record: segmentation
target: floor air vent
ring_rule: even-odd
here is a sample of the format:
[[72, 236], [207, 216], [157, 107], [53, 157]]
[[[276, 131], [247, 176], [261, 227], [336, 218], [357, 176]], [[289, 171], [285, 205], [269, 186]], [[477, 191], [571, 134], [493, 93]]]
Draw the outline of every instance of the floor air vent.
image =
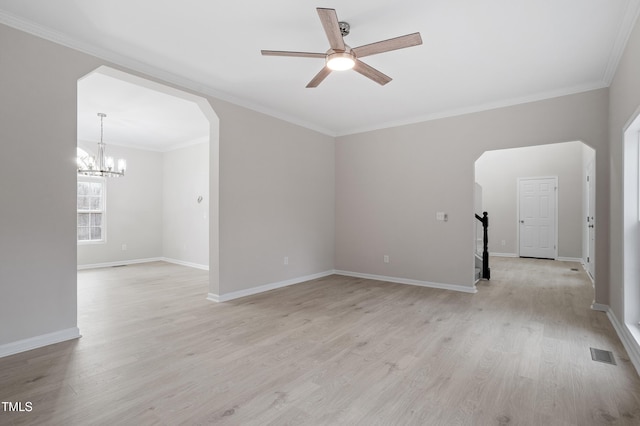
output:
[[612, 352], [599, 349], [591, 348], [590, 348], [592, 359], [592, 360], [609, 364], [616, 365], [616, 363]]

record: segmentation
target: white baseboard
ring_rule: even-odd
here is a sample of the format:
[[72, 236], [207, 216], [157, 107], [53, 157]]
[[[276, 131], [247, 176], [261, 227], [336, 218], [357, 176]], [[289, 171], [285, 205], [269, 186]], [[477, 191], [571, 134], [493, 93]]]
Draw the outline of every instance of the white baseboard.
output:
[[501, 257], [515, 258], [519, 257], [518, 254], [514, 253], [499, 253], [489, 252], [490, 256]]
[[188, 267], [204, 270], [208, 271], [210, 266], [206, 265], [198, 264], [190, 262], [188, 262], [176, 259], [162, 257], [160, 260], [170, 263]]
[[77, 268], [79, 270], [102, 268], [127, 265], [144, 263], [155, 262], [164, 260], [164, 258], [159, 257], [155, 258], [139, 259], [116, 261], [117, 262], [108, 262], [104, 263], [90, 264], [78, 265]]
[[0, 345], [0, 358], [23, 352], [69, 340], [76, 339], [81, 337], [79, 329], [76, 327], [71, 328], [26, 339], [2, 345]]
[[291, 279], [279, 282], [267, 284], [220, 295], [209, 293], [207, 297], [207, 300], [215, 302], [224, 302], [272, 290], [308, 281], [329, 276], [334, 274], [335, 271], [331, 270], [315, 274]]
[[580, 258], [563, 257], [559, 257], [555, 260], [559, 261], [570, 262], [576, 262], [582, 264], [583, 262], [584, 261]]
[[190, 267], [203, 270], [209, 270], [209, 266], [183, 261], [176, 259], [169, 258], [163, 257], [157, 257], [155, 258], [137, 259], [93, 264], [78, 265], [77, 268], [79, 270], [102, 268], [128, 265], [145, 263], [162, 261], [183, 266]]
[[627, 326], [620, 323], [611, 309], [608, 305], [593, 303], [592, 309], [604, 312], [606, 313], [609, 320], [613, 326], [638, 374], [640, 374], [640, 345]]
[[604, 304], [597, 303], [594, 301], [591, 306], [592, 311], [593, 310], [607, 313], [609, 310], [609, 306]]
[[425, 287], [455, 291], [469, 293], [477, 293], [475, 283], [473, 287], [460, 285], [436, 283], [424, 281], [409, 279], [360, 273], [348, 271], [337, 270], [333, 273], [340, 275], [382, 281]]

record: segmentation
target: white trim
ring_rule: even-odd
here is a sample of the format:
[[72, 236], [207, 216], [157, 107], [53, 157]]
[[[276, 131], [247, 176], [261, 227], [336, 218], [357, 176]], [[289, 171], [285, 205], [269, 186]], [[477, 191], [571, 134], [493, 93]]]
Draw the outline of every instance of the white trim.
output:
[[[79, 183], [98, 183], [102, 184], [101, 193], [102, 208], [97, 210], [78, 210], [76, 206], [76, 219], [79, 212], [80, 213], [98, 213], [102, 214], [101, 219], [102, 223], [100, 227], [102, 236], [101, 240], [78, 240], [77, 236], [78, 226], [76, 221], [76, 241], [78, 245], [107, 244], [107, 195], [108, 187], [106, 178], [98, 176], [90, 176], [78, 175], [76, 181], [76, 185]], [[76, 189], [76, 200], [77, 202], [78, 195]]]
[[594, 301], [591, 306], [591, 309], [595, 311], [598, 311], [607, 313], [609, 310], [610, 309], [608, 305], [597, 303]]
[[447, 118], [471, 114], [535, 102], [567, 96], [575, 94], [583, 93], [608, 87], [610, 85], [600, 81], [597, 81], [587, 84], [516, 98], [505, 99], [487, 103], [429, 114], [411, 117], [401, 120], [382, 122], [378, 124], [353, 128], [342, 129], [337, 131], [335, 136], [338, 137], [403, 126]]
[[390, 282], [417, 286], [455, 291], [469, 293], [478, 293], [474, 283], [473, 287], [467, 286], [451, 284], [436, 283], [411, 279], [393, 277], [360, 273], [348, 271], [336, 270], [333, 272], [338, 275], [369, 279], [373, 280]]
[[154, 257], [156, 258], [135, 259], [101, 263], [78, 265], [76, 269], [81, 270], [103, 268], [121, 266], [154, 262], [165, 262], [198, 269], [209, 271], [209, 266], [170, 258], [162, 257]]
[[627, 4], [627, 8], [622, 23], [619, 28], [618, 34], [608, 60], [603, 77], [603, 82], [608, 86], [610, 86], [617, 70], [617, 68], [622, 57], [635, 23], [640, 13], [640, 3], [637, 1], [629, 1]]
[[[581, 264], [587, 276], [590, 280], [592, 284], [592, 286], [595, 290], [595, 280], [591, 273], [588, 269], [586, 261], [583, 259], [581, 259]], [[594, 303], [595, 305], [595, 300]]]
[[499, 253], [489, 252], [490, 256], [499, 257], [515, 258], [519, 257], [518, 254], [514, 253]]
[[618, 64], [631, 33], [639, 11], [638, 5], [630, 3], [629, 10], [622, 25], [607, 66], [602, 81], [595, 81], [587, 84], [516, 98], [501, 100], [489, 103], [431, 114], [415, 116], [411, 118], [355, 128], [337, 130], [324, 127], [235, 96], [184, 77], [109, 50], [86, 43], [4, 11], [0, 11], [0, 23], [61, 45], [148, 75], [199, 93], [217, 98], [291, 123], [333, 137], [337, 137], [435, 120], [485, 111], [586, 92], [610, 86]]
[[207, 265], [200, 264], [169, 258], [163, 257], [159, 259], [165, 262], [179, 265], [198, 269], [209, 271], [209, 266]]
[[193, 140], [181, 143], [176, 143], [169, 146], [164, 147], [161, 152], [165, 153], [198, 145], [205, 143], [209, 144], [209, 135], [207, 134], [206, 136], [193, 139]]
[[[208, 135], [202, 137], [198, 137], [190, 141], [161, 146], [155, 146], [141, 145], [133, 143], [119, 143], [109, 142], [109, 146], [114, 146], [144, 151], [153, 152], [164, 153], [189, 147], [205, 143], [209, 143], [210, 139]], [[77, 139], [84, 144], [95, 144], [96, 142], [83, 139]]]
[[593, 310], [605, 312], [610, 322], [614, 328], [638, 374], [640, 374], [640, 346], [630, 330], [628, 325], [624, 325], [620, 324], [612, 310], [608, 305], [594, 303], [591, 307]]
[[163, 261], [165, 258], [157, 257], [158, 258], [135, 259], [101, 263], [91, 264], [77, 265], [77, 269], [80, 270], [92, 269], [119, 266], [123, 266], [127, 265], [154, 262]]
[[583, 259], [581, 258], [563, 257], [557, 257], [556, 260], [558, 261], [571, 262], [575, 262], [580, 263], [584, 268]]
[[214, 293], [208, 293], [206, 300], [218, 303], [221, 303], [220, 296]]
[[101, 48], [91, 44], [80, 41], [67, 35], [14, 15], [4, 11], [0, 11], [0, 23], [55, 43], [92, 56], [147, 75], [198, 93], [213, 97], [255, 111], [280, 119], [287, 122], [319, 132], [332, 137], [336, 136], [335, 132], [313, 123], [289, 115], [219, 90], [188, 78], [139, 61], [107, 49]]
[[336, 271], [330, 270], [324, 272], [291, 279], [279, 282], [267, 284], [233, 292], [220, 295], [209, 293], [207, 297], [207, 300], [215, 302], [224, 302], [272, 290], [321, 278], [332, 275]]
[[78, 327], [70, 328], [50, 333], [6, 344], [0, 346], [0, 358], [27, 351], [69, 340], [76, 339], [81, 337]]

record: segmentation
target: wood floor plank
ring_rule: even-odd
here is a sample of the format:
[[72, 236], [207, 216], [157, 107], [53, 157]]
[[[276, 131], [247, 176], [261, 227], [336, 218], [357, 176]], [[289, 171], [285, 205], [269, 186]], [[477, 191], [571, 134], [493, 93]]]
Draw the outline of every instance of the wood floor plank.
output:
[[[491, 425], [544, 425], [640, 424], [640, 380], [605, 314], [590, 310], [594, 290], [584, 271], [576, 263], [531, 259], [491, 258], [492, 280], [479, 282], [476, 295], [342, 276], [332, 276], [220, 304], [206, 301], [208, 275], [203, 271], [160, 262], [78, 272], [78, 319], [83, 338], [0, 359], [0, 401], [33, 402], [32, 412], [0, 412], [0, 425], [103, 424], [167, 425], [179, 424], [264, 425]], [[589, 347], [613, 351], [617, 366], [591, 361]]]

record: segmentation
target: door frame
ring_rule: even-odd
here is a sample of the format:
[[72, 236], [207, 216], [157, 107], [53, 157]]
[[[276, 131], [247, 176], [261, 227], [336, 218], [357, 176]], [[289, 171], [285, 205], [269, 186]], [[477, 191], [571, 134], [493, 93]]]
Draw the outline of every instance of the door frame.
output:
[[520, 185], [521, 181], [543, 179], [553, 179], [555, 184], [555, 207], [554, 230], [554, 260], [558, 260], [558, 210], [559, 212], [558, 199], [559, 188], [558, 181], [558, 175], [554, 176], [538, 176], [518, 177], [516, 183], [517, 187], [516, 189], [517, 193], [516, 202], [517, 203], [516, 218], [517, 254], [519, 258], [520, 256], [521, 247], [520, 242]]
[[[586, 228], [586, 232], [584, 235], [586, 236], [587, 259], [583, 259], [585, 267], [593, 283], [595, 279], [595, 272], [596, 230], [595, 226], [596, 200], [597, 195], [596, 192], [595, 158], [589, 162], [585, 168], [586, 180], [587, 178], [586, 198], [587, 202], [586, 209], [587, 222], [585, 224]], [[589, 225], [593, 225], [593, 228], [589, 228]], [[592, 212], [594, 216], [590, 216]], [[593, 245], [592, 242], [592, 236], [593, 238]]]

